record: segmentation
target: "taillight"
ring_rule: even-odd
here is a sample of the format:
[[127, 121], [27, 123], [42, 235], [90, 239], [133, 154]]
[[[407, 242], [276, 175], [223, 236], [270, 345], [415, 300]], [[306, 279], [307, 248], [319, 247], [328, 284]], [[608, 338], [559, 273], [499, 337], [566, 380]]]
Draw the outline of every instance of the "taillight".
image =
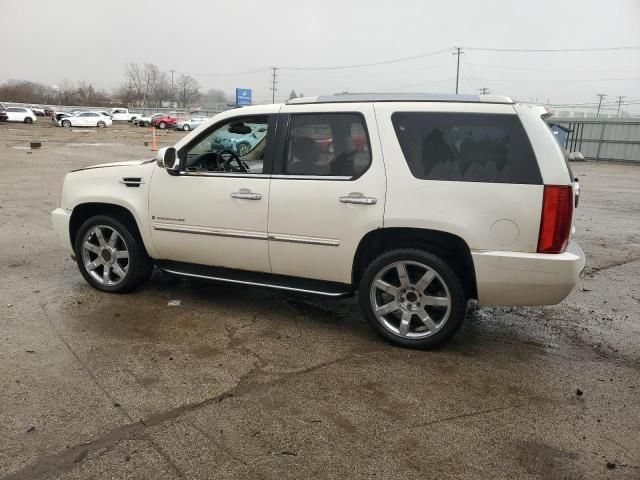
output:
[[563, 253], [568, 245], [572, 225], [573, 201], [572, 186], [566, 186], [546, 185], [544, 188], [541, 223], [537, 251], [539, 253]]

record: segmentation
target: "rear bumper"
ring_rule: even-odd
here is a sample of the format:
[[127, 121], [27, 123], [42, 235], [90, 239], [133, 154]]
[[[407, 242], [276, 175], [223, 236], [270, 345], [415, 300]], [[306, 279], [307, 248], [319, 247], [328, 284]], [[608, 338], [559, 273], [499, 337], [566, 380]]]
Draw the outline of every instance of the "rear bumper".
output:
[[66, 250], [72, 254], [74, 253], [70, 237], [69, 226], [71, 213], [61, 208], [56, 208], [51, 214], [52, 225], [59, 239]]
[[585, 254], [576, 242], [571, 241], [566, 251], [561, 254], [545, 254], [493, 251], [472, 253], [475, 268], [478, 293], [478, 300], [481, 305], [552, 305], [561, 302], [573, 290], [586, 263]]

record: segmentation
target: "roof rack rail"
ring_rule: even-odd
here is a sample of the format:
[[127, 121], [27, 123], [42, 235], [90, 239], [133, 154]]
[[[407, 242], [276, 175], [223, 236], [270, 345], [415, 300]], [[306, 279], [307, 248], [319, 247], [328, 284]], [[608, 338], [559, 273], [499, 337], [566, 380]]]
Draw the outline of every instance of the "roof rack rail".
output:
[[372, 102], [446, 102], [469, 103], [488, 103], [513, 104], [514, 102], [510, 97], [494, 95], [443, 94], [425, 93], [343, 93], [339, 94], [311, 97], [301, 97], [289, 100], [287, 104], [341, 103]]

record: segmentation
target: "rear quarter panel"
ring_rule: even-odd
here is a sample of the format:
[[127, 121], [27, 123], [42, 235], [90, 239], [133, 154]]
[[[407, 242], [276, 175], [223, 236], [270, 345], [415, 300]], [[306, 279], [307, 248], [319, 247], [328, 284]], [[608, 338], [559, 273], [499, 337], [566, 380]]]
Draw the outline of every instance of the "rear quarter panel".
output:
[[461, 237], [472, 251], [501, 250], [510, 251], [535, 252], [539, 231], [543, 186], [514, 184], [424, 180], [414, 177], [407, 164], [393, 126], [391, 116], [395, 112], [438, 112], [483, 113], [515, 115], [514, 106], [505, 104], [459, 103], [391, 103], [378, 103], [375, 107], [387, 176], [387, 194], [384, 218], [384, 227], [411, 227], [444, 231]]

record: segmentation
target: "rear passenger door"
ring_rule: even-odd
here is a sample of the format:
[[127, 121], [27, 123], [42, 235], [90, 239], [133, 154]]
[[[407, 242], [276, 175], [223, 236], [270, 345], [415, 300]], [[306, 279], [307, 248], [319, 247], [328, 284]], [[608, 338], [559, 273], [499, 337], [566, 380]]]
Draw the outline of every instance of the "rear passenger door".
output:
[[274, 171], [271, 180], [268, 229], [269, 257], [273, 273], [345, 283], [350, 283], [353, 258], [360, 240], [369, 232], [382, 226], [386, 188], [385, 172], [373, 108], [371, 104], [317, 104], [311, 110], [309, 105], [284, 105], [279, 116]]

